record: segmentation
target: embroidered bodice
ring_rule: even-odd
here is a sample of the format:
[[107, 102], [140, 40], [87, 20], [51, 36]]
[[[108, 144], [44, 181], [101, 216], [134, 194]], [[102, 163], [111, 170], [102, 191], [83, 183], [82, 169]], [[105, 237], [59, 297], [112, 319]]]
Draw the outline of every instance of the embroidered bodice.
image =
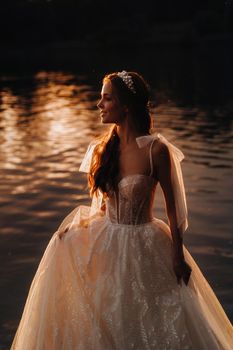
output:
[[[117, 190], [110, 194], [106, 202], [106, 216], [112, 223], [130, 225], [136, 225], [153, 221], [152, 212], [156, 187], [158, 182], [153, 174], [153, 169], [152, 148], [154, 141], [159, 139], [168, 149], [170, 158], [171, 176], [172, 189], [174, 196], [176, 212], [177, 224], [182, 234], [188, 227], [186, 198], [181, 167], [180, 163], [184, 159], [184, 155], [181, 150], [168, 141], [164, 136], [158, 133], [154, 133], [137, 137], [136, 140], [139, 148], [145, 148], [145, 156], [147, 156], [148, 148], [144, 146], [149, 145], [150, 175], [142, 174], [133, 174], [125, 176], [119, 181]], [[88, 173], [91, 165], [92, 155], [96, 145], [99, 141], [94, 140], [89, 146], [87, 151], [81, 164], [79, 170]], [[98, 196], [93, 197], [91, 206], [87, 214], [87, 219], [95, 216], [100, 210], [102, 204], [103, 196], [102, 192], [98, 190]]]
[[151, 176], [144, 175], [140, 174], [135, 174], [124, 177], [118, 184], [118, 191], [113, 193], [111, 197], [106, 201], [106, 214], [110, 221], [114, 223], [132, 225], [142, 224], [147, 222], [152, 221], [152, 210], [157, 181]]

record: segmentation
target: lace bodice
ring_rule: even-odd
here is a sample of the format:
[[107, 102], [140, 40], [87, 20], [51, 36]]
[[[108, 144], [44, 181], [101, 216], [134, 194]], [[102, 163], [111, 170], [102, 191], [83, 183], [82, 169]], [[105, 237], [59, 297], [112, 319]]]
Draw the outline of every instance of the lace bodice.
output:
[[147, 175], [137, 174], [126, 176], [118, 183], [118, 192], [113, 192], [106, 202], [106, 214], [109, 219], [112, 223], [125, 224], [133, 225], [142, 224], [147, 222], [152, 221], [152, 210], [157, 181], [151, 176]]
[[[112, 223], [132, 225], [142, 224], [152, 221], [152, 211], [154, 198], [157, 182], [153, 176], [153, 170], [152, 147], [154, 141], [158, 140], [166, 146], [169, 152], [170, 160], [170, 168], [172, 188], [175, 204], [177, 223], [179, 229], [182, 235], [188, 226], [186, 198], [181, 166], [180, 163], [184, 159], [184, 155], [181, 150], [168, 141], [164, 136], [158, 133], [148, 134], [136, 138], [138, 147], [144, 149], [147, 157], [148, 147], [149, 144], [149, 153], [151, 172], [149, 175], [139, 173], [128, 175], [123, 177], [118, 184], [118, 190], [110, 194], [106, 202], [106, 216]], [[97, 195], [93, 197], [91, 207], [86, 210], [87, 221], [97, 216], [101, 209], [103, 198], [102, 192], [99, 189]], [[90, 170], [93, 152], [99, 141], [95, 139], [89, 146], [79, 169], [80, 171], [88, 173]]]

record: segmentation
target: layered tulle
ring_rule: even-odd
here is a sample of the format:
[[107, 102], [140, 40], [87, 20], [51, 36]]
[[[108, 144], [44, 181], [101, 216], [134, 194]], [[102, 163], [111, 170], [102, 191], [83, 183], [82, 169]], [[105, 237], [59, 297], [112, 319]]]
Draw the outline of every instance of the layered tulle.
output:
[[[94, 197], [91, 206], [79, 206], [67, 216], [52, 237], [43, 256], [31, 286], [21, 320], [11, 350], [151, 350], [191, 350], [233, 350], [233, 331], [232, 326], [214, 293], [187, 249], [183, 247], [186, 261], [193, 268], [188, 285], [178, 285], [172, 263], [172, 240], [169, 225], [153, 216], [153, 204], [157, 182], [152, 175], [153, 169], [151, 148], [153, 142], [158, 138], [168, 146], [171, 162], [171, 176], [175, 201], [177, 222], [182, 234], [188, 226], [186, 200], [180, 164], [184, 154], [161, 136], [147, 135], [137, 139], [140, 147], [145, 147], [145, 156], [148, 151], [148, 142], [152, 142], [149, 148], [149, 157], [151, 165], [151, 174], [134, 174], [126, 176], [118, 183], [118, 191], [112, 193], [106, 201], [106, 212], [100, 210], [103, 196]], [[88, 150], [81, 165], [81, 171], [88, 171], [92, 153], [95, 146], [95, 142]]]
[[[72, 228], [60, 239], [58, 235], [63, 226], [53, 235], [41, 261], [31, 286], [23, 314], [12, 348], [19, 350], [70, 350], [149, 349], [183, 349], [213, 350], [218, 349], [232, 349], [233, 341], [232, 327], [214, 293], [185, 246], [184, 249], [185, 258], [193, 269], [188, 285], [178, 285], [172, 266], [171, 253], [171, 236], [169, 227], [162, 221], [155, 218], [150, 222], [139, 225], [128, 225], [114, 224], [100, 212], [99, 216], [84, 224], [78, 224]], [[81, 218], [79, 208], [74, 212]], [[66, 223], [75, 218], [71, 216]]]

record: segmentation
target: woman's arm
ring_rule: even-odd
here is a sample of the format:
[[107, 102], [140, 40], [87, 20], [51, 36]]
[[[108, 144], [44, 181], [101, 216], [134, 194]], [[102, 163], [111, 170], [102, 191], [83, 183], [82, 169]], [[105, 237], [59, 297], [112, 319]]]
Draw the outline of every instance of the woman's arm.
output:
[[188, 281], [191, 271], [190, 266], [185, 262], [183, 248], [183, 238], [181, 233], [178, 227], [177, 221], [175, 201], [173, 186], [171, 178], [171, 163], [169, 149], [164, 143], [160, 143], [158, 152], [156, 155], [156, 160], [155, 160], [157, 171], [158, 181], [159, 181], [164, 195], [166, 206], [166, 210], [169, 222], [173, 243], [173, 263], [178, 282], [182, 276], [186, 284]]
[[160, 146], [159, 152], [157, 158], [157, 169], [158, 179], [162, 188], [165, 200], [166, 206], [166, 210], [172, 235], [174, 252], [180, 255], [183, 259], [183, 240], [180, 232], [178, 228], [176, 214], [175, 201], [172, 183], [171, 180], [171, 167], [170, 156], [168, 148], [163, 142]]

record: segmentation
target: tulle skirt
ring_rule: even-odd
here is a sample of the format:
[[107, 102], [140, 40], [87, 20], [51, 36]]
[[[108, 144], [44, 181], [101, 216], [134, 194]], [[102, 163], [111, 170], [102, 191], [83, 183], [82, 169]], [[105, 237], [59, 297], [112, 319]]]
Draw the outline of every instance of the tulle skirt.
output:
[[[178, 285], [173, 269], [171, 256], [172, 242], [170, 230], [166, 223], [156, 218], [149, 223], [138, 225], [129, 225], [113, 224], [106, 215], [99, 215], [87, 223], [84, 214], [82, 222], [82, 209], [80, 206], [60, 227], [53, 235], [46, 249], [32, 283], [20, 323], [11, 348], [13, 350], [122, 350], [135, 349], [140, 350], [153, 349], [160, 350], [193, 349], [198, 350], [233, 349], [233, 328], [217, 298], [189, 252], [184, 245], [185, 260], [193, 268], [188, 285]], [[75, 215], [79, 215], [79, 224], [72, 226], [61, 240], [58, 235]]]

